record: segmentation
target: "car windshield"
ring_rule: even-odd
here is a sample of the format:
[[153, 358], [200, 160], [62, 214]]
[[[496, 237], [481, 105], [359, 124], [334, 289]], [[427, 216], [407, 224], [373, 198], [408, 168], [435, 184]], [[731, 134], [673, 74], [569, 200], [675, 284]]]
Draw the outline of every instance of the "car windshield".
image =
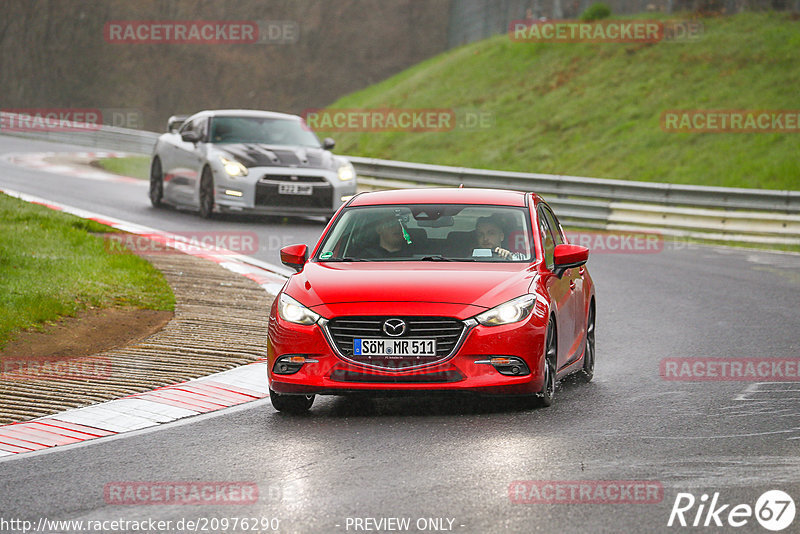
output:
[[480, 205], [421, 204], [417, 205], [395, 205], [351, 208], [344, 211], [328, 234], [315, 259], [323, 262], [346, 261], [416, 261], [529, 262], [533, 256], [530, 227], [526, 209], [502, 206]]
[[299, 120], [258, 117], [214, 117], [211, 121], [210, 142], [217, 144], [244, 143], [302, 146], [317, 148], [321, 146], [319, 141], [315, 134]]

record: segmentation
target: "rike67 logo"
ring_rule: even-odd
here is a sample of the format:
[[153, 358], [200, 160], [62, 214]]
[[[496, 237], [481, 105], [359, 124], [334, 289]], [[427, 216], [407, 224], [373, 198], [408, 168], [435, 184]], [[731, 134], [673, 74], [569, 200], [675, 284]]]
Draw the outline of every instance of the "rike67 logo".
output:
[[737, 528], [750, 524], [753, 518], [764, 528], [770, 531], [782, 531], [788, 528], [794, 522], [796, 511], [795, 502], [789, 494], [780, 490], [769, 490], [762, 494], [756, 501], [754, 506], [745, 503], [735, 505], [720, 503], [720, 493], [716, 491], [710, 499], [708, 494], [703, 494], [698, 498], [690, 493], [678, 493], [673, 504], [667, 526], [694, 527], [730, 527]]

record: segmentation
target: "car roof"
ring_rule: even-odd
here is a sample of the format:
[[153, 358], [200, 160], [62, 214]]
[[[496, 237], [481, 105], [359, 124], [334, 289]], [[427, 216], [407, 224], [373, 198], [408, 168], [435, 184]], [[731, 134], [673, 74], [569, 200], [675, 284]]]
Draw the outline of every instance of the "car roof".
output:
[[356, 195], [347, 206], [366, 206], [390, 204], [465, 204], [518, 206], [523, 207], [527, 205], [526, 198], [527, 193], [516, 191], [497, 189], [473, 188], [421, 188], [417, 189], [403, 189], [368, 192]]
[[296, 115], [277, 112], [258, 110], [236, 109], [222, 109], [218, 110], [205, 110], [194, 114], [192, 117], [198, 116], [215, 117], [223, 116], [232, 117], [254, 117], [280, 119], [300, 120], [302, 118]]

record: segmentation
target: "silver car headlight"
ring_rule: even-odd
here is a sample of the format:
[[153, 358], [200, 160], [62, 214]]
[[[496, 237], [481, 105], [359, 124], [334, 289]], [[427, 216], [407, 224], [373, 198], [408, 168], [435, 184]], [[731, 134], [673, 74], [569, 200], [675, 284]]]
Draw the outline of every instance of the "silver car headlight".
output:
[[221, 161], [224, 169], [227, 174], [232, 177], [246, 176], [248, 174], [248, 170], [243, 164], [238, 161], [230, 159], [220, 156]]
[[485, 326], [495, 326], [509, 324], [520, 321], [528, 316], [536, 303], [536, 295], [530, 294], [526, 294], [499, 305], [476, 316], [475, 319], [481, 324]]
[[283, 293], [279, 297], [278, 310], [279, 316], [285, 321], [297, 324], [307, 325], [311, 325], [317, 322], [321, 316], [287, 295]]
[[339, 180], [344, 181], [349, 181], [354, 179], [356, 175], [355, 170], [352, 164], [347, 162], [338, 168], [337, 173]]

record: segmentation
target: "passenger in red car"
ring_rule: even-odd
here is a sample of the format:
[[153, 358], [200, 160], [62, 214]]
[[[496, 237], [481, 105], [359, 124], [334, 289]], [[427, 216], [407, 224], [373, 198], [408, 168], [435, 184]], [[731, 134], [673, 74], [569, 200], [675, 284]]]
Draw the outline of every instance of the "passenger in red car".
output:
[[376, 224], [376, 231], [378, 235], [378, 244], [365, 249], [362, 254], [362, 258], [384, 258], [407, 257], [413, 253], [410, 251], [411, 245], [408, 241], [401, 222], [394, 216], [390, 216], [382, 219]]

